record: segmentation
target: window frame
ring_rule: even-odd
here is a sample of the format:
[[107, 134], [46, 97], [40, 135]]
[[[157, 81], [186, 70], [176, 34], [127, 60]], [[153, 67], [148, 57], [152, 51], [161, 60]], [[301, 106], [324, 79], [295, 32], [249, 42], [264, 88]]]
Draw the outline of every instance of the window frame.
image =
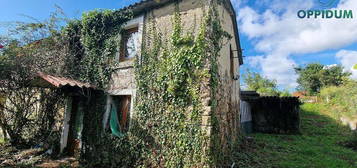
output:
[[[132, 96], [130, 95], [112, 95], [112, 101], [114, 102], [116, 102], [112, 104], [117, 106], [116, 107], [117, 111], [116, 111], [118, 119], [117, 117], [118, 123], [120, 125], [121, 133], [123, 134], [127, 133], [130, 129], [131, 119], [131, 113], [132, 113], [131, 109], [132, 104], [131, 103]], [[125, 111], [123, 107], [121, 106], [124, 105], [124, 102], [127, 106]], [[123, 124], [123, 122], [124, 110], [125, 112], [125, 120]]]
[[[136, 57], [127, 57], [127, 52], [126, 54], [127, 47], [127, 43], [129, 39], [131, 34], [138, 33], [139, 33], [139, 27], [137, 26], [133, 27], [132, 28], [123, 30], [123, 32], [121, 34], [121, 40], [120, 45], [119, 58], [119, 62], [121, 62], [134, 59]], [[137, 37], [140, 38], [140, 37], [141, 36]], [[137, 52], [139, 52], [138, 50]]]
[[105, 112], [103, 115], [102, 127], [104, 132], [107, 132], [109, 127], [108, 126], [110, 125], [108, 125], [110, 121], [111, 107], [113, 101], [113, 97], [118, 96], [130, 96], [131, 100], [130, 98], [129, 116], [126, 117], [129, 117], [129, 126], [128, 131], [130, 131], [132, 124], [132, 120], [135, 114], [135, 110], [134, 106], [135, 106], [134, 102], [136, 95], [136, 89], [117, 89], [119, 90], [114, 90], [108, 91], [107, 96], [105, 111]]
[[[139, 46], [137, 56], [136, 56], [139, 61], [141, 58], [141, 50], [143, 38], [143, 33], [144, 23], [143, 25], [144, 19], [144, 15], [141, 15], [137, 17], [130, 20], [123, 25], [123, 31], [126, 32], [124, 31], [137, 27], [138, 29], [139, 37]], [[121, 56], [122, 55], [121, 53], [123, 49], [122, 44], [123, 44], [122, 40], [123, 42], [122, 34], [124, 33], [120, 33], [118, 36], [119, 42], [117, 49], [116, 59], [119, 63], [133, 60], [132, 58], [128, 59], [122, 59]]]

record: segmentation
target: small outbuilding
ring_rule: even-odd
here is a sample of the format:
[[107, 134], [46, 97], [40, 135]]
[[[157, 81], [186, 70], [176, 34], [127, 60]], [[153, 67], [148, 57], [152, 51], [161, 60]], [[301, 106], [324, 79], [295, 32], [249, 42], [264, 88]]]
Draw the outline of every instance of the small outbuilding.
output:
[[254, 132], [273, 133], [295, 133], [299, 132], [300, 122], [300, 118], [299, 114], [300, 110], [299, 106], [301, 104], [298, 97], [288, 97], [266, 96], [261, 96], [254, 91], [241, 91], [241, 104], [240, 108], [241, 112], [240, 122], [241, 126], [243, 132], [248, 133]]
[[30, 83], [31, 87], [38, 87], [55, 89], [59, 89], [64, 93], [66, 101], [65, 106], [65, 110], [64, 114], [60, 144], [60, 153], [66, 153], [69, 155], [73, 155], [80, 150], [81, 146], [81, 137], [83, 126], [83, 119], [85, 108], [88, 104], [89, 99], [85, 92], [94, 91], [98, 91], [95, 86], [90, 84], [81, 82], [71, 79], [49, 75], [42, 73], [38, 73]]

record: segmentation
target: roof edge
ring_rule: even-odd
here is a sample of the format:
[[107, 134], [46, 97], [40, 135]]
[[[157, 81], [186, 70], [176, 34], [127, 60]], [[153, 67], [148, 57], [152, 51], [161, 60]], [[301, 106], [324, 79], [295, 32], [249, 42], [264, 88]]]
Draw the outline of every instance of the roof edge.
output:
[[237, 46], [238, 56], [239, 60], [239, 64], [241, 65], [243, 64], [243, 60], [242, 49], [241, 47], [239, 33], [238, 28], [238, 24], [236, 18], [237, 18], [235, 10], [233, 6], [233, 5], [230, 0], [225, 0], [224, 3], [224, 7], [226, 7], [229, 12], [230, 12], [233, 25], [235, 36], [236, 37], [235, 39]]
[[[136, 16], [156, 8], [158, 8], [165, 5], [170, 3], [174, 3], [181, 0], [143, 0], [141, 1], [128, 6], [121, 9], [119, 10], [125, 10], [129, 9], [133, 10], [134, 16]], [[232, 3], [231, 0], [224, 0], [223, 3], [223, 7], [225, 7], [230, 13], [233, 25], [234, 32], [236, 44], [237, 46], [238, 55], [239, 63], [241, 66], [243, 63], [243, 58], [238, 28], [238, 24], [236, 18], [237, 17]]]
[[34, 78], [29, 82], [29, 85], [35, 87], [52, 88], [56, 88], [71, 87], [75, 88], [75, 87], [79, 88], [96, 89], [97, 89], [96, 86], [90, 84], [67, 78], [50, 75], [40, 72], [38, 72]]

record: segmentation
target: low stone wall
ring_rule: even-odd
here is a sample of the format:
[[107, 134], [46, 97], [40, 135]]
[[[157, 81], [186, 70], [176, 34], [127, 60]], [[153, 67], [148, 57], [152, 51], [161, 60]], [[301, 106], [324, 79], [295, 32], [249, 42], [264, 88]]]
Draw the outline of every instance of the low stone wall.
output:
[[272, 133], [295, 133], [299, 132], [300, 122], [300, 118], [299, 114], [300, 108], [300, 100], [296, 97], [261, 97], [253, 102], [252, 103], [252, 111], [253, 129], [255, 132]]

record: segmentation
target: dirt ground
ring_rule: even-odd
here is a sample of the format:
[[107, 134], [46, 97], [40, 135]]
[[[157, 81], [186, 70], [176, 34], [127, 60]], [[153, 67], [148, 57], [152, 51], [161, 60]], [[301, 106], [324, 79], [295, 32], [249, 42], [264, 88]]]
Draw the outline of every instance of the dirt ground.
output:
[[29, 167], [48, 168], [71, 167], [79, 167], [78, 164], [79, 166], [78, 160], [72, 157], [62, 157], [54, 158], [49, 155], [50, 151], [45, 151], [45, 150], [41, 148], [23, 149], [17, 149], [9, 145], [3, 145], [0, 145], [0, 167]]

